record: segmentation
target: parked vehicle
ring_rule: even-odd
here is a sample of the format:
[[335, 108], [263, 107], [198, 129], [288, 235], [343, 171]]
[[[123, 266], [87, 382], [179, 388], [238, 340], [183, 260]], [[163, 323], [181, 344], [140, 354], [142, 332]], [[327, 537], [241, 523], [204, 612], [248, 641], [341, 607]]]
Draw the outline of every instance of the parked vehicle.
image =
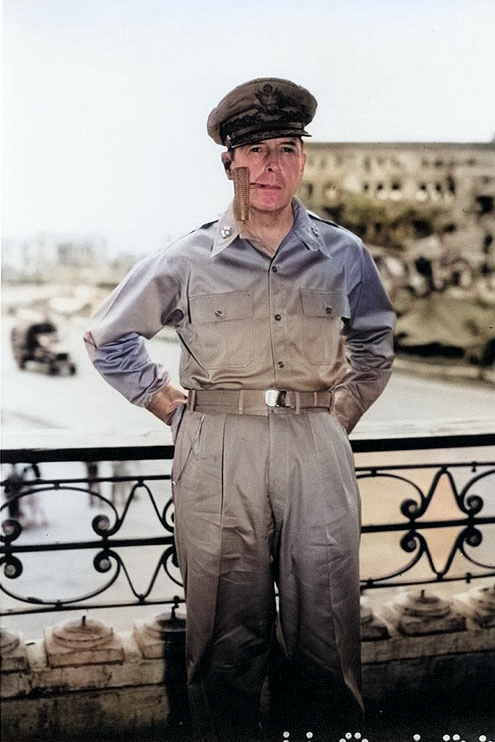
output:
[[76, 373], [76, 366], [72, 360], [68, 351], [60, 342], [57, 328], [50, 320], [45, 319], [35, 322], [21, 321], [12, 328], [10, 337], [12, 351], [16, 362], [19, 369], [25, 369], [30, 364], [46, 367], [47, 372], [52, 375], [63, 374], [68, 374], [72, 375]]

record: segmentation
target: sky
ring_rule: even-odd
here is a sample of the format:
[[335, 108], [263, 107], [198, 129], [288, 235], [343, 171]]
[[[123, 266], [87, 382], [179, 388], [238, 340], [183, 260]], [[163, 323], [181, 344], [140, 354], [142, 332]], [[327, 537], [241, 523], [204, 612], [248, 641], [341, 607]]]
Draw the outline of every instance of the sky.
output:
[[491, 141], [495, 132], [495, 0], [197, 0], [2, 0], [2, 237], [26, 238], [43, 232], [81, 237], [96, 235], [107, 240], [111, 251], [145, 255], [221, 213], [231, 199], [231, 188], [220, 163], [221, 150], [206, 134], [206, 120], [210, 111], [232, 87], [256, 77], [272, 76], [288, 78], [308, 88], [318, 100], [317, 116], [309, 128], [315, 141]]

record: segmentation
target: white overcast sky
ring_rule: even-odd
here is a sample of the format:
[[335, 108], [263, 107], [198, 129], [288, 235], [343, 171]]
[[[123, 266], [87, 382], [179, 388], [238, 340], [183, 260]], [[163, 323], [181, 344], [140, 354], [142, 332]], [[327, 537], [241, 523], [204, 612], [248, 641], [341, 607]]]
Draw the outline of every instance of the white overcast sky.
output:
[[206, 135], [206, 118], [219, 99], [235, 85], [258, 76], [287, 77], [309, 88], [320, 104], [311, 131], [317, 141], [489, 141], [495, 133], [495, 0], [202, 0], [3, 0], [2, 149], [2, 235], [19, 238], [44, 232], [78, 235], [97, 234], [107, 238], [113, 251], [127, 250], [139, 255], [152, 252], [174, 237], [222, 211], [230, 199], [230, 186], [220, 166], [220, 149]]

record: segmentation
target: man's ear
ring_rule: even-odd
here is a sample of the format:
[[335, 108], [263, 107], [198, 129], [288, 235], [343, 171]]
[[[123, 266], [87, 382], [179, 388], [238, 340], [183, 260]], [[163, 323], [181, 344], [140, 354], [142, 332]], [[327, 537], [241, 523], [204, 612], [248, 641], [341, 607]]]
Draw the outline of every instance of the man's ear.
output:
[[232, 158], [231, 154], [227, 151], [222, 153], [221, 157], [224, 168], [228, 178], [232, 180]]

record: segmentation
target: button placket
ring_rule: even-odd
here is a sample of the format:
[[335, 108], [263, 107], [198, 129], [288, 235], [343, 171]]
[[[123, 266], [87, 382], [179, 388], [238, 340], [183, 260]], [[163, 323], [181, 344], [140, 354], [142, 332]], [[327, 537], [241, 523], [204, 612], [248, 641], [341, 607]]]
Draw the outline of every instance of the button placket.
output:
[[284, 312], [280, 310], [283, 305], [283, 296], [277, 289], [280, 283], [279, 276], [281, 279], [281, 270], [280, 266], [272, 264], [270, 269], [269, 278], [270, 305], [272, 308], [272, 320], [270, 324], [271, 330], [271, 339], [274, 367], [276, 378], [285, 367], [286, 341], [286, 325]]

